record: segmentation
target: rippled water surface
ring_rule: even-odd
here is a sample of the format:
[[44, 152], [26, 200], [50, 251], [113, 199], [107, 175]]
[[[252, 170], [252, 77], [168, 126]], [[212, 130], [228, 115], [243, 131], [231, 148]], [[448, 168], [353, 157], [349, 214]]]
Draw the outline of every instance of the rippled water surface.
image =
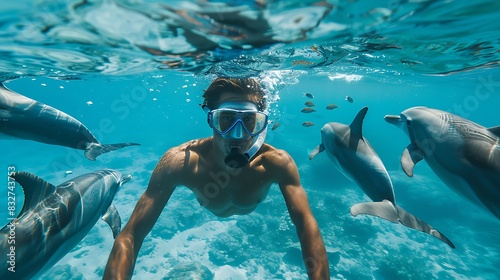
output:
[[82, 75], [99, 74], [114, 76], [146, 73], [157, 70], [175, 69], [199, 73], [249, 74], [272, 69], [294, 69], [318, 72], [339, 69], [364, 72], [439, 74], [443, 75], [483, 68], [492, 68], [498, 65], [500, 2], [496, 1], [239, 1], [125, 1], [121, 0], [65, 1], [38, 1], [18, 0], [3, 4], [0, 25], [0, 51], [3, 58], [0, 65], [1, 76], [46, 75], [69, 78]]

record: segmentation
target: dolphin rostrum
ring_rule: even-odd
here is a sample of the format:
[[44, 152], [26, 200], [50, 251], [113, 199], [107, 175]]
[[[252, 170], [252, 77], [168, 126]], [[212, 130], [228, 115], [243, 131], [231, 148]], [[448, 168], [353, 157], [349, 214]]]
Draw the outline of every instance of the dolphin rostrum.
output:
[[309, 156], [310, 160], [319, 153], [326, 150], [327, 155], [334, 164], [337, 169], [349, 179], [357, 184], [373, 202], [361, 203], [355, 205], [351, 207], [351, 213], [354, 217], [359, 214], [366, 214], [379, 217], [395, 223], [400, 223], [410, 228], [418, 230], [429, 234], [441, 240], [453, 248], [455, 248], [454, 244], [445, 236], [434, 228], [397, 205], [395, 198], [392, 182], [386, 169], [380, 158], [367, 140], [363, 137], [362, 130], [363, 120], [369, 108], [363, 107], [349, 126], [341, 123], [331, 122], [324, 125], [321, 131], [322, 143], [313, 150]]
[[25, 197], [22, 209], [18, 216], [0, 230], [0, 279], [29, 279], [42, 274], [56, 263], [69, 252], [85, 237], [101, 216], [104, 221], [109, 224], [113, 232], [113, 237], [117, 236], [121, 229], [121, 219], [116, 209], [111, 203], [119, 187], [130, 179], [130, 175], [123, 177], [119, 171], [105, 169], [79, 176], [62, 184], [57, 187], [32, 174], [25, 172], [14, 172], [9, 176], [22, 186]]
[[85, 150], [85, 156], [90, 160], [95, 160], [96, 157], [104, 153], [133, 145], [140, 145], [136, 143], [101, 144], [89, 130], [80, 122], [71, 116], [50, 106], [26, 97], [7, 88], [0, 82], [0, 138], [7, 138], [12, 137], [36, 141], [49, 144], [65, 146], [82, 150]]
[[402, 112], [400, 116], [388, 115], [384, 116], [386, 121], [399, 127], [405, 131], [410, 139], [410, 143], [404, 151], [400, 161], [404, 172], [412, 178], [415, 164], [424, 159], [440, 179], [450, 188], [476, 204], [487, 209], [495, 216], [500, 219], [500, 147], [499, 143], [500, 131], [500, 126], [490, 128], [486, 128], [471, 121], [445, 111], [423, 107], [412, 107]]

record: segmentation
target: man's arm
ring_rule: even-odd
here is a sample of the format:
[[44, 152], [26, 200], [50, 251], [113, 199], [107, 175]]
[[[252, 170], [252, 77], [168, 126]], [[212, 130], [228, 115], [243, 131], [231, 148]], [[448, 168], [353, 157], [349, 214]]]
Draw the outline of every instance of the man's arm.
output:
[[103, 279], [131, 279], [135, 264], [136, 259], [144, 238], [148, 235], [177, 185], [179, 175], [183, 165], [183, 153], [177, 148], [173, 148], [166, 152], [158, 164], [153, 172], [146, 190], [137, 203], [128, 223], [116, 238], [105, 269]]
[[279, 155], [280, 166], [286, 170], [278, 170], [278, 183], [285, 200], [289, 214], [296, 228], [301, 245], [304, 262], [308, 273], [309, 279], [329, 279], [329, 265], [324, 244], [316, 221], [311, 211], [306, 193], [300, 183], [300, 179], [296, 165], [290, 155], [283, 151], [278, 151]]

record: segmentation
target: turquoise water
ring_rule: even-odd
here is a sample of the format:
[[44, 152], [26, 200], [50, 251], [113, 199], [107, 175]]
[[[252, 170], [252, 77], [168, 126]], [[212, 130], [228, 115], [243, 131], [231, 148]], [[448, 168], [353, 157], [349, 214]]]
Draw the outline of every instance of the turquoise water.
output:
[[[82, 174], [105, 168], [112, 168], [133, 176], [116, 194], [114, 202], [125, 224], [146, 186], [154, 166], [167, 149], [193, 139], [213, 135], [199, 105], [203, 91], [217, 75], [253, 76], [261, 80], [270, 94], [270, 120], [281, 124], [276, 130], [269, 130], [266, 142], [289, 152], [296, 162], [326, 246], [332, 279], [497, 279], [500, 265], [500, 224], [498, 219], [456, 194], [443, 183], [424, 162], [417, 164], [414, 178], [407, 177], [400, 168], [400, 155], [410, 141], [402, 131], [384, 121], [384, 114], [397, 114], [410, 107], [422, 105], [455, 113], [487, 127], [499, 126], [500, 88], [498, 19], [500, 7], [497, 1], [387, 1], [376, 3], [349, 1], [274, 1], [268, 3], [248, 1], [225, 1], [230, 6], [197, 5], [193, 2], [165, 1], [171, 9], [160, 9], [156, 1], [144, 1], [134, 4], [124, 1], [17, 1], [0, 7], [0, 75], [10, 89], [66, 112], [86, 125], [101, 143], [137, 142], [142, 146], [126, 148], [100, 156], [95, 162], [87, 161], [82, 151], [23, 140], [1, 140], [2, 166], [33, 173], [56, 185]], [[218, 218], [200, 206], [186, 188], [177, 188], [141, 249], [135, 268], [135, 279], [161, 279], [186, 264], [201, 275], [203, 267], [211, 271], [203, 279], [303, 279], [307, 276], [300, 254], [300, 245], [278, 187], [273, 185], [267, 198], [249, 215]], [[334, 121], [349, 124], [362, 106], [370, 108], [364, 123], [364, 133], [388, 169], [399, 205], [444, 233], [457, 247], [452, 249], [431, 236], [373, 217], [352, 217], [348, 211], [353, 204], [370, 200], [359, 188], [337, 171], [324, 153], [310, 161], [307, 156], [320, 142], [320, 130], [324, 123]], [[111, 229], [99, 220], [86, 237], [40, 279], [100, 279], [113, 242]], [[207, 16], [213, 9], [227, 18], [237, 10], [240, 17], [263, 15], [270, 26], [209, 20]], [[313, 94], [317, 112], [303, 115], [305, 92]], [[7, 193], [0, 191], [0, 207], [6, 209]], [[16, 195], [21, 210], [23, 194], [18, 184]], [[332, 103], [341, 106], [331, 111], [323, 108]], [[6, 221], [7, 213], [0, 210], [0, 221]], [[312, 127], [301, 126], [306, 120], [315, 123]], [[344, 100], [347, 94], [355, 100], [352, 104]], [[68, 169], [74, 173], [64, 177]]]

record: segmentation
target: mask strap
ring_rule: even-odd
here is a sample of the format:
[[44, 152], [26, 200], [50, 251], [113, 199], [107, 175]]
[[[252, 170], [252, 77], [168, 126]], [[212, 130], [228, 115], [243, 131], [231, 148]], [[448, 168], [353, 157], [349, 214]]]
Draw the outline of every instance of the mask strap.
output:
[[207, 122], [210, 128], [212, 128], [211, 121], [211, 117], [212, 117], [210, 113], [211, 110], [209, 109], [207, 105], [205, 105], [199, 104], [204, 112], [207, 114]]
[[204, 112], [208, 114], [210, 111], [210, 110], [207, 105], [205, 105], [199, 104]]

